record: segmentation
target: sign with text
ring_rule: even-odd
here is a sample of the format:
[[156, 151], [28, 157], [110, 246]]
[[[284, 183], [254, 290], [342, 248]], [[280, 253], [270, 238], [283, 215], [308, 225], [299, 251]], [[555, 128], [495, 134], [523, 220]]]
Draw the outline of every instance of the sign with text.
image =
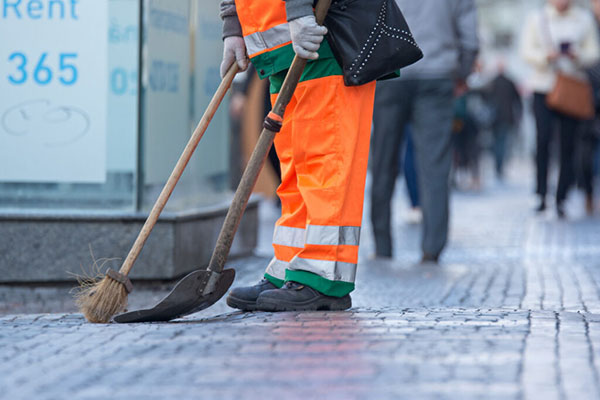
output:
[[0, 0], [0, 98], [0, 182], [70, 182], [103, 183], [106, 178], [106, 126], [108, 81], [107, 76], [107, 52], [108, 0]]

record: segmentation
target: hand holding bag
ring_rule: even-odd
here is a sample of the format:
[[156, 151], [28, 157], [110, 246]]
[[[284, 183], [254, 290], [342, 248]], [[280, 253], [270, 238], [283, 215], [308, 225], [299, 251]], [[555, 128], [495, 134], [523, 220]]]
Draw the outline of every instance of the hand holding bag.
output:
[[412, 35], [404, 17], [394, 0], [335, 0], [332, 4], [324, 24], [328, 29], [327, 39], [337, 60], [343, 68], [344, 83], [348, 86], [356, 86], [386, 77], [398, 70], [416, 62], [422, 58], [423, 54]]
[[[546, 96], [546, 104], [550, 109], [570, 117], [582, 120], [587, 120], [592, 119], [595, 115], [595, 104], [592, 87], [589, 81], [580, 79], [566, 74], [557, 69], [556, 74], [556, 81], [554, 87]], [[542, 18], [542, 22], [545, 26], [546, 36], [548, 44], [551, 49], [556, 49], [552, 37], [548, 16], [544, 14]]]

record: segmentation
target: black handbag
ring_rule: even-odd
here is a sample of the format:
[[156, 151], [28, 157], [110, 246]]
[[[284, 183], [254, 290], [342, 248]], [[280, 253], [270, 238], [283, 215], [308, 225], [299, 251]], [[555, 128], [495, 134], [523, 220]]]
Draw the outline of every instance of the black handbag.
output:
[[387, 77], [400, 69], [416, 62], [422, 58], [423, 54], [413, 37], [402, 13], [394, 0], [334, 0], [329, 10], [324, 24], [328, 29], [327, 39], [332, 49], [334, 56], [343, 69], [344, 81], [347, 86], [356, 86]]

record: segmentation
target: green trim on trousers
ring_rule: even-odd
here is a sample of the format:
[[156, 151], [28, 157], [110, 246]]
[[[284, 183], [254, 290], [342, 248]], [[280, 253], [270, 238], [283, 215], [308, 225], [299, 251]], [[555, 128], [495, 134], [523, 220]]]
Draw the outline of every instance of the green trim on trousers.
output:
[[355, 287], [354, 283], [339, 281], [331, 281], [311, 272], [299, 270], [286, 270], [286, 274], [285, 281], [293, 281], [310, 287], [318, 291], [327, 296], [336, 297], [342, 297], [353, 291]]
[[264, 277], [266, 279], [278, 288], [281, 288], [284, 284], [284, 280], [281, 280], [265, 272]]
[[[251, 58], [252, 63], [256, 69], [258, 76], [262, 79], [269, 77], [275, 74], [286, 70], [290, 67], [295, 55], [292, 45], [290, 44], [278, 48], [258, 55]], [[325, 38], [317, 52], [319, 56], [318, 60], [309, 60], [308, 65], [322, 60], [329, 59], [334, 60], [334, 56], [330, 46]]]

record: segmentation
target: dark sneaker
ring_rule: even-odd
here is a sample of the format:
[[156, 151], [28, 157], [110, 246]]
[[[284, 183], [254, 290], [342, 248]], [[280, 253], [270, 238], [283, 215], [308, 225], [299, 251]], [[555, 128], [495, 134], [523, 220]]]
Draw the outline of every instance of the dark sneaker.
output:
[[558, 203], [556, 206], [557, 214], [558, 218], [561, 219], [565, 219], [566, 217], [564, 206], [562, 203]]
[[424, 265], [431, 265], [438, 264], [439, 260], [439, 254], [437, 255], [432, 255], [424, 253], [421, 260], [421, 264]]
[[260, 294], [256, 303], [257, 310], [274, 312], [277, 311], [336, 311], [345, 310], [353, 306], [349, 295], [340, 298], [336, 297], [327, 296], [307, 286], [289, 280], [281, 289], [268, 290]]
[[545, 211], [546, 209], [546, 204], [545, 200], [540, 200], [539, 204], [535, 209], [535, 210], [537, 213], [541, 213]]
[[594, 212], [594, 198], [592, 194], [586, 194], [586, 198], [585, 203], [586, 214], [589, 216], [593, 216]]
[[256, 303], [257, 299], [262, 292], [269, 290], [277, 289], [276, 286], [266, 279], [262, 279], [260, 282], [253, 286], [233, 288], [230, 292], [226, 301], [229, 306], [235, 308], [245, 311], [252, 311], [256, 310]]

